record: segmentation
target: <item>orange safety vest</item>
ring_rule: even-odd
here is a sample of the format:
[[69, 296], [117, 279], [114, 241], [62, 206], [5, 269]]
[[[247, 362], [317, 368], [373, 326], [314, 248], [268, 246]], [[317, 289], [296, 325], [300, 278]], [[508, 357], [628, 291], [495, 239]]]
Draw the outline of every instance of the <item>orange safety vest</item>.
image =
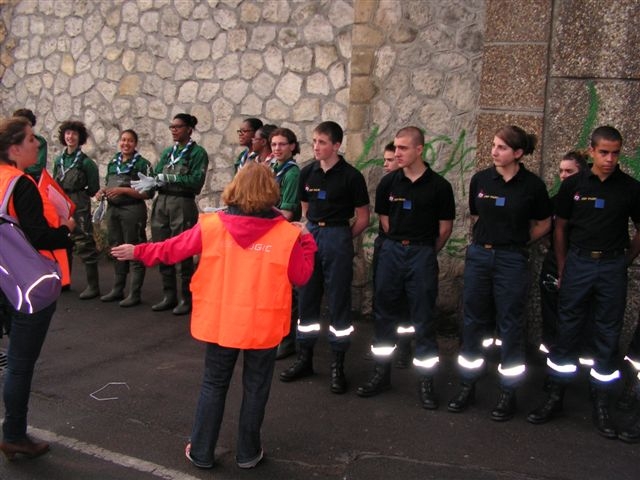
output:
[[244, 249], [238, 245], [224, 226], [217, 213], [201, 215], [200, 220], [202, 240], [202, 252], [199, 264], [191, 282], [191, 289], [193, 297], [193, 309], [191, 321], [191, 333], [194, 338], [226, 347], [245, 349], [265, 349], [277, 346], [290, 329], [291, 295], [292, 286], [288, 278], [288, 266], [292, 250], [300, 234], [299, 229], [284, 221], [278, 223], [255, 243]]
[[[60, 269], [62, 286], [70, 285], [70, 274], [68, 257], [66, 249], [58, 249], [54, 250], [38, 250], [42, 255], [56, 262]], [[21, 170], [9, 165], [0, 165], [0, 199], [3, 198], [9, 184], [14, 177], [24, 175], [35, 184], [35, 182], [29, 175], [25, 175]], [[60, 221], [54, 207], [46, 196], [39, 190], [43, 205], [43, 212], [49, 226], [55, 228], [60, 227]], [[17, 218], [17, 214], [11, 197], [8, 208], [8, 213]]]

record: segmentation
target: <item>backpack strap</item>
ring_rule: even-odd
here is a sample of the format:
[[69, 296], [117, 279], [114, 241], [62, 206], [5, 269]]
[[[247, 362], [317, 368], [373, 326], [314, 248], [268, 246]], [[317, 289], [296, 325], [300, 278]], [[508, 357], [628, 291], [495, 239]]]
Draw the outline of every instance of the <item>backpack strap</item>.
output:
[[2, 202], [0, 206], [0, 214], [7, 217], [13, 218], [8, 212], [8, 207], [10, 199], [14, 189], [15, 185], [21, 176], [20, 175], [13, 177], [9, 183]]

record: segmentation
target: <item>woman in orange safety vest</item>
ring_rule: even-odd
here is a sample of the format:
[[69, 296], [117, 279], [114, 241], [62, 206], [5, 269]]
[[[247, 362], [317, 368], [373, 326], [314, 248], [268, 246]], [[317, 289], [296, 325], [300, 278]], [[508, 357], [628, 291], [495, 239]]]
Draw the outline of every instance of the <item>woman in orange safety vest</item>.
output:
[[[31, 384], [34, 368], [56, 307], [56, 302], [33, 314], [25, 314], [15, 310], [2, 291], [0, 291], [0, 323], [6, 322], [10, 328], [9, 346], [7, 353], [7, 366], [4, 376], [3, 396], [5, 411], [0, 449], [10, 461], [18, 454], [32, 458], [46, 453], [50, 446], [45, 442], [36, 441], [27, 436], [27, 415]], [[28, 120], [21, 117], [0, 121], [0, 199], [4, 197], [12, 178], [20, 177], [15, 184], [8, 208], [9, 214], [17, 219], [26, 237], [33, 246], [41, 251], [63, 249], [72, 245], [69, 235], [75, 224], [72, 218], [60, 219], [60, 226], [51, 227], [44, 215], [43, 201], [34, 180], [23, 173], [25, 169], [35, 164], [38, 156], [39, 143]]]
[[281, 198], [272, 171], [251, 163], [241, 169], [223, 192], [222, 200], [227, 206], [227, 211], [201, 215], [199, 223], [189, 230], [164, 242], [133, 245], [125, 244], [112, 249], [113, 256], [120, 260], [138, 260], [149, 266], [159, 263], [172, 264], [199, 253], [200, 261], [191, 283], [193, 302], [191, 332], [194, 338], [207, 342], [204, 377], [190, 441], [185, 450], [187, 458], [198, 468], [212, 468], [215, 448], [222, 420], [226, 395], [238, 354], [243, 351], [243, 380], [244, 394], [240, 415], [236, 462], [240, 468], [253, 468], [263, 457], [260, 433], [274, 369], [277, 346], [290, 329], [291, 285], [301, 285], [307, 282], [313, 272], [315, 245], [313, 238], [302, 224], [288, 222], [274, 207]]

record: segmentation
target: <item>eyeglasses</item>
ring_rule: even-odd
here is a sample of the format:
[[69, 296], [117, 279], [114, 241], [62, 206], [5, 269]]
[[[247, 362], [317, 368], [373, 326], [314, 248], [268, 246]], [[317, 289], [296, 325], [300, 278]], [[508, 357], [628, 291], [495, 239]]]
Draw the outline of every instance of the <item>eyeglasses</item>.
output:
[[262, 137], [254, 136], [252, 139], [252, 141], [264, 140], [266, 141], [267, 139]]
[[289, 142], [285, 143], [271, 143], [271, 147], [272, 149], [277, 148], [283, 148], [289, 145], [291, 143]]
[[245, 134], [251, 132], [255, 132], [255, 130], [251, 129], [238, 129], [236, 132], [239, 134]]
[[181, 124], [177, 125], [175, 124], [171, 124], [173, 125], [169, 125], [169, 129], [172, 130], [177, 130], [183, 128], [188, 126], [185, 124]]

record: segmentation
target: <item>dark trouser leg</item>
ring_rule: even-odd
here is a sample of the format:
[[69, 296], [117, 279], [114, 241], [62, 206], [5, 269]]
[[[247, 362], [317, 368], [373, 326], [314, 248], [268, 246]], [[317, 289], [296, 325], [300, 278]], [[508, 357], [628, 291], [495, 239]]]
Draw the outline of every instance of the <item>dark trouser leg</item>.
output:
[[34, 367], [39, 355], [49, 327], [50, 322], [56, 308], [56, 302], [37, 313], [30, 315], [13, 312], [11, 320], [11, 331], [7, 356], [7, 367], [5, 373], [3, 392], [3, 397], [5, 408], [5, 416], [3, 424], [3, 441], [15, 443], [25, 438], [27, 426], [27, 413]]
[[206, 348], [205, 359], [205, 370], [193, 428], [191, 436], [191, 457], [197, 462], [204, 464], [213, 463], [215, 450], [225, 407], [227, 393], [237, 358], [240, 350], [222, 347], [216, 344], [209, 343]]
[[246, 462], [256, 457], [262, 449], [260, 432], [264, 417], [266, 406], [269, 396], [275, 363], [276, 348], [263, 350], [243, 350], [244, 361], [243, 366], [243, 398], [240, 413], [236, 458], [238, 462]]

